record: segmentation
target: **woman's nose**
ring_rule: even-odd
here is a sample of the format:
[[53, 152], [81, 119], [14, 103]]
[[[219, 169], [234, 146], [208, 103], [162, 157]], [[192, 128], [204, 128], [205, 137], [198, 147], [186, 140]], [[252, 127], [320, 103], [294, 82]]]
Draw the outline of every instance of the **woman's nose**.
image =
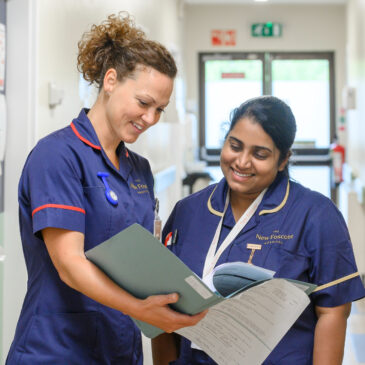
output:
[[238, 167], [241, 169], [243, 169], [251, 166], [251, 158], [250, 154], [243, 152], [241, 153], [240, 153], [236, 160], [237, 166]]
[[149, 125], [153, 125], [156, 121], [156, 114], [153, 108], [151, 108], [147, 110], [146, 113], [143, 114], [142, 119], [145, 123]]

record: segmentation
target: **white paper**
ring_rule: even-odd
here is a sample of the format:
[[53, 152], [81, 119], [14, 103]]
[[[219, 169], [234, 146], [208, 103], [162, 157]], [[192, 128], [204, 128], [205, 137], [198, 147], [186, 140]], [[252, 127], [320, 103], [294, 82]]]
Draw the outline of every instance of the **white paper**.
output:
[[262, 363], [293, 324], [310, 302], [308, 296], [300, 289], [284, 279], [272, 279], [247, 290], [210, 308], [206, 317], [195, 326], [181, 329], [176, 332], [192, 341], [204, 351], [215, 361], [220, 365], [240, 365], [244, 364], [257, 365]]

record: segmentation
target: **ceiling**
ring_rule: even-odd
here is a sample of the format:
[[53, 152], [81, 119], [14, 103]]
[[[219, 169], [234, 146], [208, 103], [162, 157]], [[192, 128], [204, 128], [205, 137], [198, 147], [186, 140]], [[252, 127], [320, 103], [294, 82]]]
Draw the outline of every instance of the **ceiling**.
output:
[[[346, 4], [348, 0], [269, 0], [265, 4]], [[183, 0], [188, 4], [254, 4], [254, 3], [262, 5], [265, 3], [256, 2], [253, 0]]]

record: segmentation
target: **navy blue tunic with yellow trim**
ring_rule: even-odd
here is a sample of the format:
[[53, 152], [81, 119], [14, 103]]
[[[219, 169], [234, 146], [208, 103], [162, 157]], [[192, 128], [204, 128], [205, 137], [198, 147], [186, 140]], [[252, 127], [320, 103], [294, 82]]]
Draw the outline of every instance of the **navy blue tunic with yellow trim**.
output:
[[[252, 254], [252, 264], [275, 271], [275, 277], [295, 279], [316, 284], [320, 289], [310, 295], [311, 303], [265, 361], [263, 365], [291, 365], [295, 364], [306, 365], [312, 364], [312, 356], [316, 321], [315, 306], [333, 307], [365, 297], [365, 290], [358, 274], [348, 231], [342, 215], [329, 199], [290, 180], [280, 172], [276, 179], [266, 192], [263, 199], [254, 215], [233, 242], [222, 254], [217, 264], [234, 261], [248, 262]], [[164, 228], [163, 238], [170, 232], [177, 232], [177, 240], [171, 247], [172, 251], [198, 275], [202, 276], [205, 258], [222, 214], [228, 187], [224, 178], [218, 184], [212, 185], [188, 197], [177, 203]], [[174, 364], [216, 364], [203, 351], [191, 349], [189, 340], [182, 338], [180, 356]], [[230, 205], [224, 217], [218, 248], [235, 224]], [[253, 253], [250, 244], [258, 245]]]
[[[63, 365], [98, 364], [143, 364], [140, 332], [129, 317], [116, 310], [103, 306], [63, 283], [51, 261], [40, 231], [48, 226], [81, 232], [85, 235], [84, 244], [85, 251], [96, 246], [133, 223], [138, 223], [152, 232], [154, 203], [153, 178], [148, 161], [140, 156], [130, 151], [121, 143], [117, 150], [120, 166], [119, 171], [114, 167], [105, 154], [85, 110], [69, 126], [53, 133], [41, 140], [29, 155], [23, 171], [19, 186], [19, 212], [22, 243], [28, 274], [28, 287], [15, 335], [6, 364], [36, 365], [41, 364]], [[110, 189], [118, 196], [118, 205], [113, 205], [106, 199], [104, 182], [98, 176], [98, 172], [108, 173], [107, 182]]]

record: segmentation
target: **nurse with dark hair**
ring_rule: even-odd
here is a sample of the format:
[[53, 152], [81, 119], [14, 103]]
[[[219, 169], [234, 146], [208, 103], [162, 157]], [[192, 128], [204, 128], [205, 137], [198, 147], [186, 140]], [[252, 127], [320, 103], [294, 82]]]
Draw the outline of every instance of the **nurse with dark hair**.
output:
[[85, 257], [85, 251], [91, 249], [135, 222], [152, 231], [155, 203], [152, 172], [148, 161], [125, 146], [136, 141], [141, 134], [158, 122], [170, 99], [177, 70], [174, 59], [164, 46], [147, 38], [126, 13], [109, 16], [105, 21], [85, 33], [79, 43], [78, 68], [86, 80], [99, 87], [99, 94], [91, 109], [84, 109], [68, 126], [41, 139], [29, 155], [24, 167], [19, 185], [19, 217], [22, 243], [28, 274], [28, 286], [13, 342], [7, 360], [6, 365], [82, 365], [143, 364], [141, 336], [131, 317], [157, 326], [168, 332], [197, 323], [205, 314], [191, 316], [176, 313], [167, 305], [178, 300], [178, 293], [152, 296], [142, 300], [131, 295], [118, 286]]
[[[178, 202], [164, 228], [163, 237], [169, 236], [169, 232], [178, 232], [176, 242], [168, 247], [200, 277], [204, 277], [217, 265], [227, 262], [238, 261], [247, 262], [276, 272], [275, 277], [295, 279], [318, 285], [316, 291], [310, 295], [310, 304], [264, 362], [264, 365], [341, 365], [343, 356], [346, 325], [352, 302], [365, 296], [365, 290], [358, 273], [348, 231], [342, 215], [328, 198], [291, 180], [288, 173], [288, 163], [296, 131], [296, 122], [291, 109], [280, 99], [270, 96], [263, 96], [247, 101], [233, 111], [230, 128], [221, 151], [220, 163], [224, 179]], [[213, 360], [201, 350], [194, 348], [188, 340], [175, 334], [164, 334], [153, 340], [154, 365], [169, 364], [216, 364]], [[238, 235], [230, 239], [227, 235], [236, 224], [241, 224]]]

